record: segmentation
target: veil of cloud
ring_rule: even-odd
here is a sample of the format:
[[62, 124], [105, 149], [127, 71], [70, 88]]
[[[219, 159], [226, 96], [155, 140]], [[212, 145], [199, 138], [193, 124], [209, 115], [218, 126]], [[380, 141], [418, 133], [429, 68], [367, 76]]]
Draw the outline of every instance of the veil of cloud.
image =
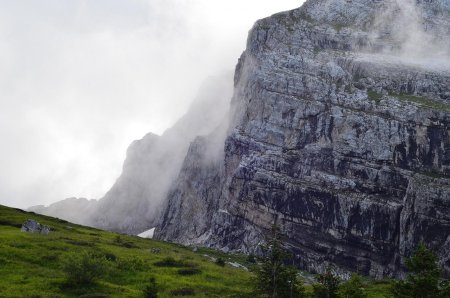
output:
[[239, 0], [221, 1], [193, 0], [42, 0], [20, 1], [0, 0], [0, 204], [23, 207], [39, 204], [46, 204], [72, 196], [99, 198], [106, 192], [120, 172], [127, 147], [132, 140], [140, 138], [147, 132], [161, 133], [172, 124], [186, 111], [198, 88], [206, 77], [227, 69], [232, 69], [245, 45], [246, 34], [256, 19], [278, 12], [300, 6], [302, 1]]

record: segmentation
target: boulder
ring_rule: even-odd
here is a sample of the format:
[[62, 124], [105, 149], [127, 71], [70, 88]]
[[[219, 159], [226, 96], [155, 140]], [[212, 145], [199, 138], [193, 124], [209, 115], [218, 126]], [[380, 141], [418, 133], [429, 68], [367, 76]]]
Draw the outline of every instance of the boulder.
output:
[[42, 225], [36, 221], [31, 219], [29, 219], [23, 223], [21, 229], [22, 232], [37, 233], [44, 234], [46, 235], [50, 233], [50, 229], [48, 226]]

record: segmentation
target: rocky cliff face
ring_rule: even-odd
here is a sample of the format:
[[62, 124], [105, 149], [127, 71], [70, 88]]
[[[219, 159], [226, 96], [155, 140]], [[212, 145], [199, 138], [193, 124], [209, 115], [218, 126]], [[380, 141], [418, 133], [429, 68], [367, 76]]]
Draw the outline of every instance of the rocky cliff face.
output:
[[210, 78], [200, 90], [198, 96], [193, 103], [188, 112], [160, 137], [150, 133], [140, 140], [133, 142], [128, 149], [127, 157], [124, 163], [122, 174], [106, 195], [100, 201], [94, 215], [91, 219], [93, 225], [100, 228], [132, 234], [138, 234], [155, 226], [161, 212], [161, 207], [166, 197], [169, 187], [177, 177], [191, 142], [198, 136], [206, 135], [217, 129], [225, 118], [227, 112], [232, 91], [231, 76], [226, 75], [218, 77]]
[[226, 141], [218, 152], [214, 141], [215, 135], [199, 138], [191, 145], [177, 180], [172, 187], [155, 237], [185, 244], [204, 245], [227, 250], [246, 252], [257, 251], [271, 225], [276, 222], [280, 226], [288, 248], [295, 253], [298, 266], [311, 271], [320, 271], [330, 262], [343, 271], [355, 271], [377, 277], [397, 275], [402, 271], [402, 257], [409, 255], [420, 241], [427, 243], [438, 255], [446, 271], [450, 273], [450, 59], [448, 55], [450, 24], [450, 1], [368, 0], [309, 0], [299, 9], [274, 15], [256, 23], [249, 35], [247, 48], [240, 59], [235, 74], [235, 90], [231, 107], [231, 123]]

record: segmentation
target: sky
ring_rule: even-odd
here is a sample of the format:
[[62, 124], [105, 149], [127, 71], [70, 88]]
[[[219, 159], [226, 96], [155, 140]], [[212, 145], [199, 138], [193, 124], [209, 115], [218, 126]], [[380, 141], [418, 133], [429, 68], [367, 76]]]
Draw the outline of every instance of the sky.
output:
[[245, 48], [248, 31], [256, 20], [277, 12], [299, 7], [303, 0], [235, 0], [221, 1], [199, 0], [0, 0], [0, 204], [22, 208], [40, 204], [46, 205], [70, 197], [101, 198], [120, 174], [127, 147], [133, 140], [142, 138], [148, 131], [160, 134], [184, 114], [203, 81], [208, 77], [234, 68], [241, 53]]

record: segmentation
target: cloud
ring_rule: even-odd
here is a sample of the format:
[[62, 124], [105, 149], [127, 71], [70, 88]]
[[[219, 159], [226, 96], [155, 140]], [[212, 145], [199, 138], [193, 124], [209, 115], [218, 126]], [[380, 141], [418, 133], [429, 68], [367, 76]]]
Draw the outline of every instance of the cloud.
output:
[[146, 0], [42, 0], [18, 1], [0, 0], [0, 135], [2, 140], [0, 148], [0, 204], [22, 207], [38, 204], [46, 204], [73, 196], [96, 198], [102, 197], [119, 175], [127, 146], [150, 131], [160, 134], [177, 120], [187, 109], [204, 78], [227, 69], [233, 69], [241, 52], [245, 47], [246, 34], [255, 20], [279, 11], [300, 6], [300, 1], [287, 1], [281, 4], [268, 1]]

